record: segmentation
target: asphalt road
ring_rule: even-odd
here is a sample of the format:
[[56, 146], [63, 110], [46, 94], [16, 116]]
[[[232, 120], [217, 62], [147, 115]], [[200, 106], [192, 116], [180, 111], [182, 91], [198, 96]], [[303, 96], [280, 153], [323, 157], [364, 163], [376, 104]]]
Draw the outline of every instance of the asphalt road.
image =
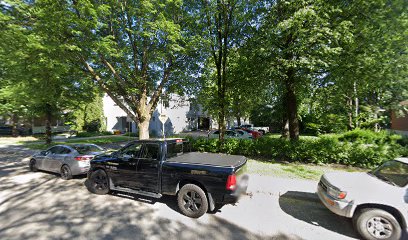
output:
[[26, 157], [32, 152], [6, 148], [0, 149], [0, 239], [158, 239], [277, 239], [292, 240], [305, 239], [340, 240], [357, 238], [350, 220], [334, 215], [321, 204], [314, 193], [317, 182], [311, 181], [250, 175], [249, 195], [244, 197], [235, 206], [231, 205], [224, 206], [218, 213], [205, 215], [199, 219], [191, 219], [179, 214], [174, 196], [157, 200], [114, 193], [114, 194], [100, 196], [89, 193], [84, 185], [85, 178], [77, 178], [67, 181], [62, 180], [56, 175], [43, 172], [29, 173]]

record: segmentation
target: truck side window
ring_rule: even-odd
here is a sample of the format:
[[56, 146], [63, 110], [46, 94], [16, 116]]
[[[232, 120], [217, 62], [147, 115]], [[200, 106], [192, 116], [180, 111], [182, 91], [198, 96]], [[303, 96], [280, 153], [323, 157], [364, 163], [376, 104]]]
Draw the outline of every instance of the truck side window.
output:
[[126, 147], [127, 148], [121, 150], [121, 156], [127, 158], [136, 158], [140, 155], [141, 147], [142, 145], [140, 143], [137, 143], [130, 145]]
[[159, 146], [158, 144], [148, 143], [144, 145], [146, 146], [145, 147], [141, 158], [150, 159], [158, 160], [159, 154]]

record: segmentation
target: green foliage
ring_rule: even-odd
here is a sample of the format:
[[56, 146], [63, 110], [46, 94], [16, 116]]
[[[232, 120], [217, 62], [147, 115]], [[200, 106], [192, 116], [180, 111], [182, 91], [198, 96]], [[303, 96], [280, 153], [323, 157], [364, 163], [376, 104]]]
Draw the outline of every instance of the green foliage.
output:
[[[377, 166], [385, 161], [393, 159], [399, 156], [408, 156], [407, 148], [397, 143], [400, 138], [396, 135], [390, 135], [383, 132], [381, 133], [371, 132], [364, 130], [350, 132], [340, 135], [323, 135], [316, 137], [301, 138], [297, 141], [291, 141], [280, 138], [271, 138], [265, 137], [255, 140], [233, 139], [226, 139], [223, 152], [230, 154], [243, 155], [250, 157], [257, 157], [282, 161], [296, 161], [308, 163], [321, 164], [335, 163], [360, 167], [369, 168]], [[199, 138], [190, 140], [193, 149], [197, 151], [213, 152], [217, 152], [218, 139], [211, 139]]]
[[76, 137], [80, 138], [83, 137], [89, 137], [100, 136], [113, 135], [113, 133], [108, 131], [104, 131], [102, 132], [80, 132], [76, 134]]

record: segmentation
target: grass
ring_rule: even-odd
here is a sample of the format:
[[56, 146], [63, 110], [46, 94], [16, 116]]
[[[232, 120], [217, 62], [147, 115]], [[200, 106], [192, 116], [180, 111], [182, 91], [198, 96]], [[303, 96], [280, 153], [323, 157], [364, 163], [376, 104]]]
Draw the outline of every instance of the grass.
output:
[[26, 147], [32, 149], [45, 149], [49, 147], [54, 145], [65, 144], [79, 144], [83, 143], [98, 144], [105, 144], [121, 142], [125, 142], [130, 140], [134, 140], [131, 138], [123, 136], [112, 136], [108, 137], [91, 139], [71, 139], [66, 141], [60, 142], [53, 142], [49, 145], [48, 145], [44, 143], [36, 143], [23, 145]]
[[355, 172], [368, 171], [363, 169], [353, 167], [349, 167], [340, 165], [317, 165], [309, 164], [293, 163], [271, 162], [250, 159], [247, 164], [248, 164], [248, 174], [255, 174], [267, 176], [294, 178], [308, 179], [313, 180], [318, 180], [324, 173], [340, 171]]

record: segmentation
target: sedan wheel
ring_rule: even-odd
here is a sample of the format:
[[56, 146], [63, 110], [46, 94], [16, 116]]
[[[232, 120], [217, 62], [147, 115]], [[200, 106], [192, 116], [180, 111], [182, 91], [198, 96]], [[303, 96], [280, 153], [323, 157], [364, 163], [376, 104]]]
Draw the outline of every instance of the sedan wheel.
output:
[[72, 174], [70, 169], [69, 166], [65, 165], [64, 164], [61, 168], [60, 172], [61, 176], [62, 179], [67, 180], [68, 180], [72, 178]]
[[35, 159], [31, 159], [29, 163], [29, 167], [30, 171], [35, 172], [37, 171], [36, 162], [36, 160]]

